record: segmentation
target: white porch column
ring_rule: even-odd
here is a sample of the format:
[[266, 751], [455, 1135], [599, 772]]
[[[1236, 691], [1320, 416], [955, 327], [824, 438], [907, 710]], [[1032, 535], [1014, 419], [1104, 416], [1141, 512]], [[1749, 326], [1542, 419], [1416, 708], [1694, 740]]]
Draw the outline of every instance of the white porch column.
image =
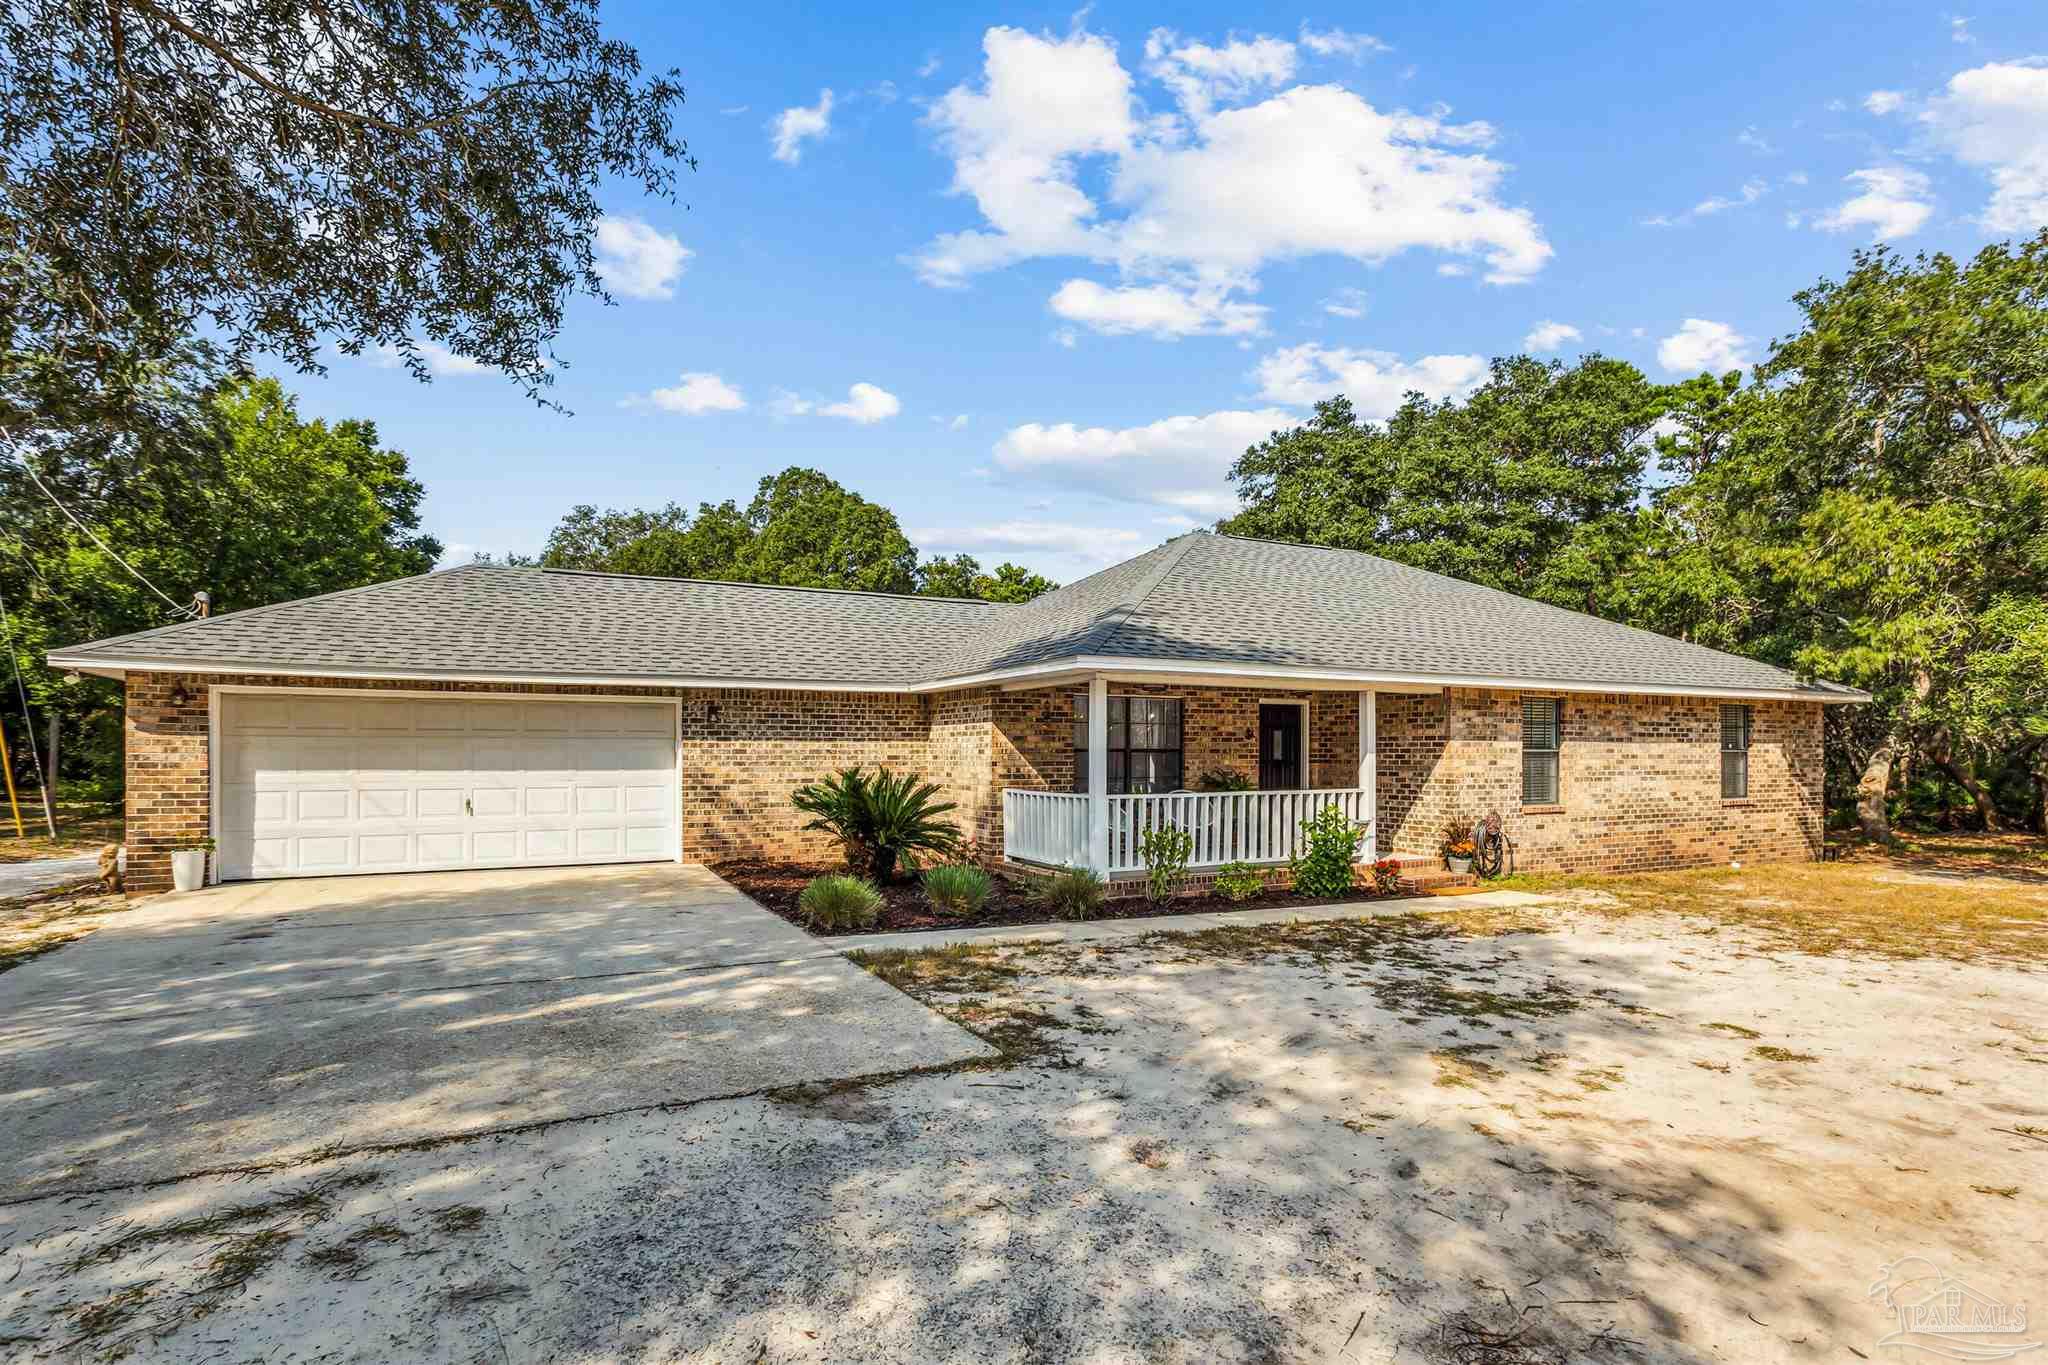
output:
[[1358, 784], [1364, 793], [1364, 804], [1367, 818], [1371, 822], [1365, 850], [1371, 859], [1377, 859], [1381, 842], [1377, 821], [1376, 778], [1377, 774], [1376, 691], [1362, 690], [1359, 694], [1359, 751]]
[[1105, 675], [1097, 674], [1089, 678], [1087, 727], [1089, 864], [1096, 872], [1105, 877], [1109, 875], [1108, 780], [1107, 776], [1108, 686]]

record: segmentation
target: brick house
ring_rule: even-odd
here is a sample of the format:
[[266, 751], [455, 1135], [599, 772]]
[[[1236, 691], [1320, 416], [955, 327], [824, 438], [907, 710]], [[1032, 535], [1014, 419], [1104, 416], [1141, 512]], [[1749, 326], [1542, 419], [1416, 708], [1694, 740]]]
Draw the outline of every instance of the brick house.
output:
[[1132, 873], [1140, 831], [1166, 821], [1196, 835], [1195, 864], [1286, 861], [1299, 819], [1332, 802], [1366, 826], [1379, 854], [1431, 855], [1444, 824], [1498, 811], [1524, 869], [1596, 870], [1811, 858], [1822, 841], [1822, 707], [1866, 694], [1358, 553], [1193, 533], [1024, 605], [474, 565], [57, 650], [52, 665], [125, 679], [129, 882], [140, 891], [167, 886], [170, 851], [213, 836], [215, 875], [228, 879], [746, 856], [825, 860], [829, 849], [788, 803], [797, 784], [850, 763], [916, 771], [941, 785], [982, 858]]

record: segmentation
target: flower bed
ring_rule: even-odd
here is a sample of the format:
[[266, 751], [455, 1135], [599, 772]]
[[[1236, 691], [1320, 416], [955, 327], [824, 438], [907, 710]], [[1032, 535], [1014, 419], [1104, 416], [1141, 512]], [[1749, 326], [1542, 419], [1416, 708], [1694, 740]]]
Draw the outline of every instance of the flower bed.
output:
[[[1039, 927], [1059, 922], [1028, 896], [1029, 886], [1021, 879], [998, 874], [987, 901], [977, 913], [957, 916], [940, 913], [930, 904], [915, 880], [879, 887], [886, 903], [872, 928], [850, 932], [905, 932], [984, 927]], [[1290, 891], [1268, 891], [1239, 902], [1210, 894], [1182, 896], [1158, 905], [1140, 896], [1124, 896], [1106, 900], [1097, 919], [1171, 918], [1187, 915], [1232, 910], [1283, 908], [1386, 899], [1368, 887], [1356, 887], [1343, 895], [1308, 898]], [[797, 899], [811, 879], [844, 869], [800, 864], [737, 860], [712, 865], [712, 870], [768, 910], [822, 938], [841, 936], [812, 930], [797, 909]]]

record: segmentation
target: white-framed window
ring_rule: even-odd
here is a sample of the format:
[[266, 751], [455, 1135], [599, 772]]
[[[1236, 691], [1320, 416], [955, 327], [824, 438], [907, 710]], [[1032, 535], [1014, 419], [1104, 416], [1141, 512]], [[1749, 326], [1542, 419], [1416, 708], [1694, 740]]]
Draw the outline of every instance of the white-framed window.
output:
[[[1113, 794], [1170, 792], [1183, 786], [1183, 702], [1178, 698], [1111, 696], [1108, 700], [1108, 793]], [[1075, 696], [1072, 735], [1075, 792], [1088, 791], [1088, 699], [1085, 694]]]
[[1559, 804], [1560, 703], [1556, 697], [1524, 697], [1523, 703], [1522, 746], [1522, 805], [1538, 806]]
[[1752, 708], [1745, 704], [1725, 704], [1720, 707], [1721, 795], [1724, 800], [1747, 799], [1749, 792], [1749, 753], [1752, 729]]

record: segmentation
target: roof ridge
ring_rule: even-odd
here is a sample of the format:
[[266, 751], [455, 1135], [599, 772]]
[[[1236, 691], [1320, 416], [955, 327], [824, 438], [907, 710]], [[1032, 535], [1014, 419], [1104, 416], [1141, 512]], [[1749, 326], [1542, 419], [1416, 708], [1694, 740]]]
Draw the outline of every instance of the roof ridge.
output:
[[702, 578], [685, 576], [642, 574], [577, 568], [533, 565], [508, 567], [530, 568], [544, 574], [671, 583], [699, 584], [790, 592], [846, 595], [932, 602], [951, 602], [1003, 607], [1022, 605], [982, 598], [908, 592], [896, 592]]
[[1520, 608], [1532, 607], [1567, 617], [1596, 621], [1611, 628], [1672, 645], [1768, 668], [1807, 686], [1827, 680], [1803, 677], [1797, 669], [1700, 643], [1594, 613], [1564, 606], [1535, 597], [1467, 579], [1368, 551], [1345, 547], [1211, 532], [1216, 538], [1243, 543], [1342, 554], [1364, 559], [1503, 600]]
[[[469, 563], [440, 568], [434, 568], [418, 574], [406, 574], [303, 597], [242, 608], [227, 612], [182, 620], [89, 642], [94, 647], [121, 644], [177, 633], [186, 633], [204, 629], [214, 622], [243, 619], [309, 603], [347, 596], [444, 574], [453, 574], [475, 569], [497, 569], [505, 566]], [[65, 653], [69, 650], [54, 650], [53, 653]]]
[[1179, 565], [1204, 533], [1198, 530], [1185, 533], [1159, 548], [1167, 551], [1161, 561], [1133, 591], [1125, 602], [1107, 612], [1083, 635], [1080, 643], [1087, 653], [1107, 644], [1138, 609]]

